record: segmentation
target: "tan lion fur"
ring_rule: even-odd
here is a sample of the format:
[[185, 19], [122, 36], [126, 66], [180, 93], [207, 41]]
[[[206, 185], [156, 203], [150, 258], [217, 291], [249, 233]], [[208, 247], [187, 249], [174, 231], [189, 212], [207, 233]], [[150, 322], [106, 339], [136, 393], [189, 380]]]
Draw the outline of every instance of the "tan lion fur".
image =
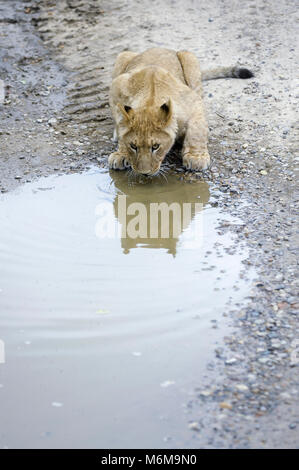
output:
[[[110, 155], [108, 160], [110, 168], [121, 169], [132, 167], [135, 172], [144, 174], [153, 175], [158, 173], [162, 162], [178, 137], [184, 137], [182, 152], [183, 165], [188, 169], [199, 170], [209, 168], [210, 158], [207, 146], [208, 140], [208, 130], [202, 98], [202, 83], [201, 72], [198, 60], [193, 53], [185, 51], [177, 51], [160, 48], [152, 48], [140, 54], [129, 51], [122, 52], [118, 55], [113, 72], [113, 79], [110, 91], [110, 105], [115, 123], [115, 131], [118, 142], [118, 150]], [[229, 67], [222, 67], [206, 73], [206, 79], [215, 78], [219, 76], [233, 76], [238, 77], [238, 70], [250, 72], [248, 70]]]

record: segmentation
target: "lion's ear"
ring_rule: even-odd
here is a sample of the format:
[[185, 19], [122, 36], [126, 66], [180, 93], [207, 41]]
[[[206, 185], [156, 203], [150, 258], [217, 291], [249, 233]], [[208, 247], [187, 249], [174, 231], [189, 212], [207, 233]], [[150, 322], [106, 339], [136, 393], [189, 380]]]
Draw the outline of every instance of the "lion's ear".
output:
[[132, 114], [133, 114], [133, 110], [130, 106], [124, 105], [123, 105], [119, 103], [117, 106], [121, 113], [124, 118], [128, 120], [130, 119]]
[[165, 126], [168, 125], [173, 115], [173, 109], [172, 104], [170, 98], [169, 100], [161, 105], [159, 111], [159, 115], [160, 119]]

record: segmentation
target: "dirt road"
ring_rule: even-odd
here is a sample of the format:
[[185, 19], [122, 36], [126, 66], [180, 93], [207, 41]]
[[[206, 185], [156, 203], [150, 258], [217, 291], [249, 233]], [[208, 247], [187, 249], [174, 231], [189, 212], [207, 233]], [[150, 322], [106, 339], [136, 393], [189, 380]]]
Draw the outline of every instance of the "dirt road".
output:
[[112, 124], [107, 101], [112, 66], [117, 54], [124, 49], [140, 51], [148, 47], [157, 46], [192, 50], [199, 58], [204, 69], [214, 65], [242, 64], [256, 72], [252, 80], [219, 80], [206, 83], [204, 87], [205, 101], [209, 117], [211, 170], [197, 176], [218, 185], [222, 194], [214, 201], [225, 213], [240, 216], [245, 225], [236, 227], [228, 223], [219, 227], [219, 234], [234, 230], [240, 242], [250, 247], [250, 255], [244, 268], [254, 266], [258, 275], [243, 305], [231, 305], [231, 310], [223, 312], [235, 327], [234, 334], [224, 339], [223, 347], [215, 351], [215, 360], [207, 366], [205, 381], [198, 383], [194, 370], [194, 393], [189, 402], [186, 422], [194, 447], [298, 447], [299, 410], [298, 405], [298, 360], [294, 359], [294, 352], [298, 346], [298, 300], [296, 296], [295, 184], [296, 143], [299, 137], [296, 131], [296, 45], [298, 8], [293, 0], [224, 1], [216, 0], [205, 2], [187, 0], [146, 2], [114, 0], [59, 0], [0, 1], [0, 77], [6, 85], [5, 101], [0, 107], [0, 136], [1, 140], [0, 175], [0, 190], [4, 192], [41, 175], [75, 172], [87, 168], [91, 161], [106, 166], [107, 156], [114, 147], [112, 140]]

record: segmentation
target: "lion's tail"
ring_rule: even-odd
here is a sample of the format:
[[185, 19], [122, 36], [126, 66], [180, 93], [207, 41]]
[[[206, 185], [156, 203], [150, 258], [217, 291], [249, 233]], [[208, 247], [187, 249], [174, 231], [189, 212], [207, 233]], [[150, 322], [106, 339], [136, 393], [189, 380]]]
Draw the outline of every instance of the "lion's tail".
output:
[[202, 80], [204, 81], [213, 79], [224, 78], [238, 78], [245, 79], [250, 78], [254, 76], [253, 72], [246, 68], [244, 68], [236, 66], [226, 67], [220, 66], [213, 69], [207, 70], [203, 70], [202, 73]]

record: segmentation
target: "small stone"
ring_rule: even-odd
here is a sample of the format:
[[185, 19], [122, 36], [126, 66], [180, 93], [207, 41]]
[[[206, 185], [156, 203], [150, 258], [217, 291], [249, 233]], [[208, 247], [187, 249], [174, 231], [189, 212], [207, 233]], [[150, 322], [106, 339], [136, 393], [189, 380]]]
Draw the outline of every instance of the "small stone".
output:
[[248, 374], [248, 379], [250, 382], [254, 382], [256, 379], [256, 375], [254, 374]]
[[226, 402], [221, 402], [219, 405], [221, 409], [227, 409], [231, 410], [232, 409], [232, 405], [230, 403]]
[[260, 170], [260, 174], [263, 175], [267, 175], [268, 173], [265, 169], [261, 169], [263, 170]]
[[238, 384], [237, 386], [236, 384], [236, 389], [241, 392], [245, 392], [248, 391], [248, 387], [244, 384]]
[[56, 408], [61, 407], [63, 406], [63, 403], [59, 402], [52, 402], [52, 406], [54, 407], [58, 407]]
[[237, 188], [231, 187], [230, 188], [230, 193], [234, 194], [238, 194], [238, 192]]
[[200, 392], [200, 396], [207, 397], [211, 395], [213, 393], [209, 390], [203, 390], [201, 391]]
[[269, 358], [265, 357], [261, 357], [263, 358], [259, 358], [258, 360], [260, 363], [264, 363], [264, 364], [268, 362], [269, 362]]
[[237, 361], [237, 359], [235, 358], [229, 358], [231, 359], [227, 359], [225, 362], [226, 365], [232, 365], [236, 363]]
[[51, 126], [55, 126], [53, 125], [57, 124], [57, 119], [56, 118], [52, 118], [48, 120], [48, 124]]
[[190, 423], [189, 424], [188, 426], [190, 430], [199, 431], [200, 431], [199, 423], [195, 421]]

